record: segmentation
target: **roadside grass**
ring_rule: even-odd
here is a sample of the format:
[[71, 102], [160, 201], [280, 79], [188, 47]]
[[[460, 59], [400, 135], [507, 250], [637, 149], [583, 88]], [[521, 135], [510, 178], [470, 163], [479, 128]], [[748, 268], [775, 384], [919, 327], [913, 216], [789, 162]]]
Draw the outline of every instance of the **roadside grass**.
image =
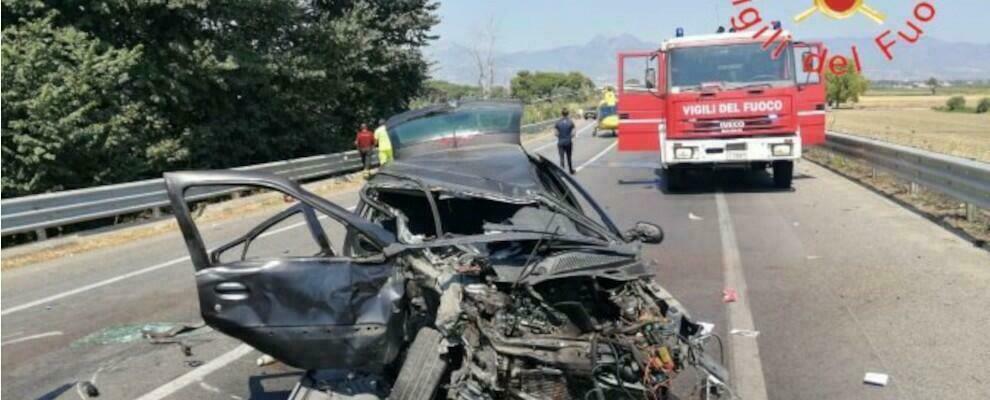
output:
[[[827, 126], [829, 130], [853, 134], [941, 153], [990, 162], [990, 113], [982, 114], [938, 111], [933, 108], [944, 106], [947, 100], [955, 94], [947, 93], [943, 95], [885, 95], [881, 96], [869, 95], [862, 97], [860, 102], [854, 106], [830, 110], [827, 119]], [[979, 99], [990, 96], [990, 89], [983, 93], [966, 95], [967, 104], [977, 104]]]
[[[171, 215], [165, 214], [161, 219], [124, 226], [111, 227], [93, 232], [84, 232], [75, 236], [51, 239], [51, 244], [44, 242], [25, 245], [28, 249], [21, 252], [15, 247], [6, 251], [0, 262], [0, 270], [6, 270], [120, 245], [138, 240], [146, 239], [178, 231], [178, 227]], [[245, 217], [284, 208], [286, 205], [281, 195], [276, 193], [265, 193], [245, 196], [237, 199], [206, 203], [201, 203], [192, 211], [197, 223], [212, 223]], [[325, 197], [358, 190], [365, 182], [361, 172], [304, 184], [304, 188]], [[549, 130], [539, 133], [524, 135], [522, 139], [524, 144], [550, 136]]]

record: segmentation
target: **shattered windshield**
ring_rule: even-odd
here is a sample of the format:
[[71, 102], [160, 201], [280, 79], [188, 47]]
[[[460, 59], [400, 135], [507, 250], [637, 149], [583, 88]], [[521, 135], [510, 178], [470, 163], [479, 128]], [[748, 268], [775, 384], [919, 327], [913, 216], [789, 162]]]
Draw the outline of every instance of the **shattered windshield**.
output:
[[520, 123], [522, 114], [522, 107], [519, 103], [478, 102], [464, 104], [454, 107], [447, 105], [440, 105], [399, 115], [389, 121], [388, 128], [398, 158], [429, 152], [477, 145], [498, 143], [519, 144]]
[[670, 73], [671, 87], [687, 90], [700, 88], [703, 84], [716, 83], [720, 84], [725, 88], [730, 88], [764, 83], [770, 85], [793, 84], [794, 78], [792, 70], [792, 54], [790, 47], [774, 60], [772, 56], [772, 50], [763, 50], [760, 43], [677, 48], [670, 51]]

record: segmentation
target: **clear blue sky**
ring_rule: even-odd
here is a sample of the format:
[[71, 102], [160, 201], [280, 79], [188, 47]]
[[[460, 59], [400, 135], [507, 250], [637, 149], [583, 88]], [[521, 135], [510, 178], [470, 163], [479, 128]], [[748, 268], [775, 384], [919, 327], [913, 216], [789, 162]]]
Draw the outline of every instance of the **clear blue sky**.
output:
[[[575, 44], [583, 44], [597, 35], [613, 36], [628, 33], [645, 40], [661, 41], [672, 35], [676, 27], [681, 26], [689, 32], [713, 32], [718, 25], [728, 25], [728, 19], [742, 8], [733, 7], [730, 0], [585, 0], [557, 1], [541, 0], [442, 0], [439, 12], [442, 21], [433, 31], [446, 41], [469, 43], [480, 27], [494, 16], [498, 29], [498, 50], [504, 51], [536, 50]], [[800, 24], [793, 24], [792, 17], [813, 5], [813, 0], [752, 0], [752, 4], [758, 7], [766, 20], [779, 19], [800, 38], [873, 37], [887, 29], [906, 29], [905, 19], [911, 15], [916, 0], [866, 0], [866, 4], [887, 14], [889, 18], [883, 27], [863, 16], [856, 16], [843, 20], [833, 20], [818, 14]], [[944, 40], [977, 43], [990, 43], [990, 0], [929, 0], [938, 10], [934, 21], [922, 27], [927, 35]]]

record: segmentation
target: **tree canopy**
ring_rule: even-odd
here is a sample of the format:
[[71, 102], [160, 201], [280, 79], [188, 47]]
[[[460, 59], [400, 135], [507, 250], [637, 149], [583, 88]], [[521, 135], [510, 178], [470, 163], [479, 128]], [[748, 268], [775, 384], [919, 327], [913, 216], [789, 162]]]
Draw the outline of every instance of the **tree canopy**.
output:
[[[867, 91], [869, 87], [869, 81], [864, 77], [860, 73], [856, 68], [849, 68], [844, 74], [838, 75], [832, 73], [831, 70], [826, 68], [825, 74], [826, 84], [826, 99], [829, 104], [835, 106], [839, 106], [847, 102], [851, 102], [855, 103], [859, 101], [859, 97]], [[851, 62], [846, 65], [852, 65]]]
[[553, 72], [540, 72], [520, 71], [511, 81], [511, 91], [513, 96], [529, 103], [537, 101], [563, 98], [570, 99], [586, 98], [594, 91], [595, 85], [589, 78], [578, 72], [563, 73]]
[[120, 182], [156, 176], [169, 169], [222, 168], [336, 151], [346, 148], [357, 125], [404, 110], [422, 91], [429, 66], [419, 50], [432, 39], [428, 30], [437, 23], [436, 5], [428, 0], [276, 0], [259, 2], [234, 0], [97, 0], [65, 2], [53, 0], [12, 0], [3, 2], [2, 95], [3, 133], [2, 189], [4, 197]]

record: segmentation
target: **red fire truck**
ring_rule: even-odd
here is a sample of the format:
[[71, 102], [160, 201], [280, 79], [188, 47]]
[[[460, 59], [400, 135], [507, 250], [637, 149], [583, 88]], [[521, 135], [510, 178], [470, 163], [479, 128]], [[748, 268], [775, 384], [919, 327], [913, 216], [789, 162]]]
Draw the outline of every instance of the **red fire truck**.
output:
[[684, 37], [683, 30], [678, 29], [677, 36], [664, 42], [658, 51], [618, 53], [618, 81], [619, 151], [658, 151], [669, 190], [676, 190], [685, 184], [687, 171], [697, 169], [742, 168], [761, 170], [772, 168], [774, 182], [777, 187], [790, 188], [795, 161], [801, 157], [802, 149], [825, 142], [825, 88], [817, 67], [812, 61], [823, 48], [819, 43], [790, 42], [790, 33], [783, 31], [776, 40], [786, 41], [781, 51], [774, 55], [778, 42], [765, 47], [763, 38], [753, 38], [752, 33], [729, 33]]

